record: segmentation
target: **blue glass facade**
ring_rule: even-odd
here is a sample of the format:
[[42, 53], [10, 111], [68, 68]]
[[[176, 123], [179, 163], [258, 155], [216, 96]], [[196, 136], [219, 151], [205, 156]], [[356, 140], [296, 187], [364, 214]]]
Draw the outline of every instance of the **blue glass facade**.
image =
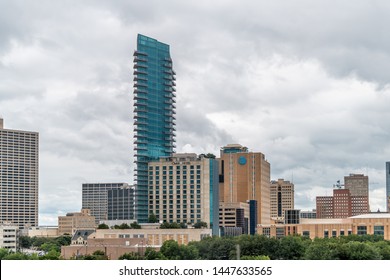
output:
[[148, 162], [163, 157], [171, 156], [174, 151], [175, 144], [175, 115], [176, 111], [175, 102], [175, 73], [172, 67], [172, 61], [170, 54], [169, 45], [159, 42], [152, 38], [139, 34], [137, 38], [137, 49], [134, 53], [134, 138], [135, 174], [136, 197], [135, 201], [136, 217], [139, 222], [146, 222], [148, 218]]

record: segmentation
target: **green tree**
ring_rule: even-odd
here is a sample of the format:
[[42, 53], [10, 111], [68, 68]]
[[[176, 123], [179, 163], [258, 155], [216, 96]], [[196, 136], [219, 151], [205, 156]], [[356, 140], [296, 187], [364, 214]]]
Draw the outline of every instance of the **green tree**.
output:
[[118, 258], [120, 260], [143, 260], [143, 257], [138, 253], [132, 252], [128, 252], [130, 253], [125, 253]]
[[175, 222], [171, 223], [165, 222], [161, 224], [160, 227], [162, 229], [177, 229], [181, 228], [180, 224], [179, 224]]
[[167, 259], [174, 260], [193, 260], [198, 259], [198, 252], [195, 246], [181, 245], [179, 245], [176, 241], [172, 240], [168, 240], [163, 243], [163, 244], [160, 249], [160, 253]]
[[119, 225], [118, 229], [130, 229], [131, 227], [126, 223], [121, 223], [123, 224]]
[[55, 239], [56, 243], [60, 246], [67, 246], [71, 244], [71, 238], [73, 238], [69, 235], [64, 235], [60, 236]]
[[59, 260], [60, 258], [60, 252], [59, 252], [55, 250], [52, 250], [40, 257], [39, 258], [39, 259], [44, 260]]
[[243, 256], [239, 259], [244, 260], [269, 260], [271, 259], [267, 256], [266, 256], [260, 255], [262, 256]]
[[32, 241], [30, 237], [28, 236], [20, 236], [19, 239], [19, 244], [21, 248], [30, 248], [32, 244]]
[[155, 249], [148, 247], [147, 247], [144, 255], [144, 259], [149, 260], [162, 260], [166, 259], [162, 253], [158, 251], [158, 253]]
[[98, 229], [109, 229], [109, 226], [106, 224], [103, 223], [98, 225]]
[[140, 225], [136, 222], [134, 222], [130, 224], [130, 228], [135, 229], [141, 229], [141, 225]]
[[303, 259], [307, 248], [307, 245], [302, 238], [303, 237], [297, 236], [286, 236], [280, 240], [280, 246], [279, 257], [280, 259], [295, 260]]
[[3, 259], [10, 254], [9, 250], [8, 250], [4, 248], [0, 248], [0, 260]]
[[148, 222], [151, 223], [157, 223], [159, 222], [157, 216], [153, 213], [151, 213], [148, 218]]
[[374, 246], [369, 242], [364, 242], [352, 241], [344, 244], [342, 245], [346, 247], [346, 251], [348, 255], [348, 259], [351, 260], [380, 260], [382, 256], [381, 255], [378, 248]]
[[207, 228], [207, 223], [203, 221], [200, 221], [194, 224], [194, 228], [198, 229], [203, 228]]
[[380, 253], [382, 257], [382, 260], [390, 260], [390, 242], [388, 241], [380, 241], [373, 244], [376, 248], [377, 248]]

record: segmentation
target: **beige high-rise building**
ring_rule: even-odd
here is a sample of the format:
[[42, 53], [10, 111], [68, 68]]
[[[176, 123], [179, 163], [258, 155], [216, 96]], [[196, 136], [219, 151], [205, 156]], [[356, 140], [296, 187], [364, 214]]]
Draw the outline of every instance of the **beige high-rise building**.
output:
[[249, 152], [247, 148], [237, 144], [231, 144], [221, 148], [220, 160], [219, 168], [220, 172], [220, 201], [229, 203], [238, 202], [246, 202], [249, 200], [257, 200], [257, 215], [258, 219], [257, 223], [270, 223], [270, 163], [265, 159], [265, 155], [259, 152]]
[[194, 224], [198, 222], [205, 222], [213, 228], [213, 234], [218, 234], [219, 222], [218, 168], [218, 164], [217, 160], [201, 156], [191, 153], [179, 153], [169, 157], [163, 157], [158, 160], [148, 162], [148, 180], [149, 198], [148, 205], [149, 215], [154, 213], [160, 221], [172, 223], [177, 223]]
[[285, 210], [290, 210], [294, 209], [294, 184], [289, 181], [285, 181], [284, 179], [279, 179], [276, 181], [271, 181], [270, 188], [270, 199], [271, 219], [276, 220], [274, 221], [284, 222]]
[[34, 132], [6, 129], [4, 127], [3, 119], [0, 119], [0, 221], [9, 222], [20, 227], [27, 226], [38, 226], [38, 176], [39, 152], [38, 133]]

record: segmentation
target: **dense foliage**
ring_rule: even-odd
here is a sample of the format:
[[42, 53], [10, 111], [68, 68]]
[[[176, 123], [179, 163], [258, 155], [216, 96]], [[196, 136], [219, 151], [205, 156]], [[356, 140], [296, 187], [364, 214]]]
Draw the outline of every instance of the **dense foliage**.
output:
[[[367, 235], [363, 236], [352, 235], [335, 238], [316, 238], [312, 240], [306, 237], [298, 236], [289, 236], [279, 239], [271, 238], [261, 235], [243, 235], [236, 237], [211, 237], [184, 245], [180, 245], [174, 240], [166, 240], [158, 252], [152, 248], [146, 248], [145, 254], [133, 253], [127, 253], [121, 256], [120, 259], [133, 260], [143, 259], [148, 260], [222, 260], [237, 259], [238, 255], [241, 260], [264, 260], [268, 259], [277, 260], [390, 260], [390, 241], [386, 241], [380, 236]], [[61, 236], [56, 238], [36, 237], [20, 237], [21, 252], [11, 252], [5, 249], [0, 249], [0, 259], [6, 260], [49, 259], [60, 259], [60, 246], [70, 244], [71, 236]], [[81, 256], [77, 259], [96, 260], [108, 259], [103, 251], [96, 251], [91, 255]], [[26, 248], [42, 251], [43, 254], [24, 252]]]
[[51, 237], [34, 237], [20, 236], [19, 241], [20, 247], [20, 251], [16, 252], [13, 252], [3, 248], [0, 249], [0, 259], [5, 260], [26, 260], [30, 259], [35, 260], [56, 260], [60, 259], [61, 246], [65, 246], [70, 245], [71, 241], [71, 236], [67, 235], [63, 235], [55, 238]]
[[[195, 242], [191, 242], [187, 245], [179, 245], [176, 241], [170, 240], [165, 242], [158, 253], [149, 247], [142, 259], [195, 260], [195, 259], [210, 260], [222, 260], [237, 259], [237, 249], [242, 260], [262, 260], [266, 259], [277, 260], [372, 260], [386, 260], [390, 260], [390, 241], [383, 240], [383, 237], [373, 236], [361, 236], [353, 235], [336, 238], [316, 239], [312, 240], [306, 237], [298, 236], [289, 236], [279, 239], [271, 238], [261, 235], [243, 235], [236, 237], [211, 237]], [[125, 259], [139, 259], [143, 256], [135, 255]]]

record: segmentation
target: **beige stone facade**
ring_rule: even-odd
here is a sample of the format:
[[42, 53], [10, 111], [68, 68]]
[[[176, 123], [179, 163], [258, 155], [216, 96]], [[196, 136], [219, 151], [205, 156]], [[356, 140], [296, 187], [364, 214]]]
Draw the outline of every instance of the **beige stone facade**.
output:
[[79, 229], [95, 229], [96, 227], [95, 221], [95, 217], [90, 215], [90, 210], [88, 209], [82, 209], [81, 212], [68, 213], [66, 216], [59, 216], [58, 219], [58, 234], [60, 235], [67, 234], [72, 235]]
[[249, 204], [241, 202], [232, 203], [226, 202], [220, 202], [219, 207], [219, 226], [226, 228], [236, 228], [240, 227], [242, 229], [241, 234], [249, 234], [249, 223], [250, 217]]
[[[217, 164], [216, 160], [190, 153], [175, 154], [171, 157], [163, 158], [157, 161], [149, 162], [148, 167], [149, 180], [148, 184], [149, 192], [149, 213], [155, 214], [159, 221], [163, 222], [193, 224], [202, 221], [209, 225], [214, 224], [218, 225], [218, 169], [213, 167], [213, 163]], [[212, 173], [215, 168], [215, 174]]]
[[256, 200], [258, 203], [258, 223], [270, 223], [270, 163], [265, 159], [265, 155], [259, 152], [249, 152], [247, 148], [237, 144], [231, 144], [221, 148], [221, 153], [219, 161], [220, 175], [222, 182], [220, 182], [220, 200], [223, 202], [246, 202], [249, 200]]
[[3, 121], [1, 118], [0, 133], [0, 171], [1, 175], [0, 184], [0, 221], [12, 223], [21, 227], [28, 226], [38, 226], [38, 213], [39, 157], [39, 134], [35, 132], [5, 129], [3, 125]]
[[16, 252], [19, 248], [19, 227], [16, 225], [5, 222], [0, 224], [0, 248], [4, 248]]
[[285, 211], [294, 209], [294, 184], [289, 181], [285, 181], [284, 179], [279, 179], [276, 181], [271, 181], [270, 188], [270, 203], [271, 219], [277, 222], [279, 221], [283, 222], [285, 215]]
[[29, 227], [25, 228], [21, 231], [21, 235], [32, 237], [58, 237], [59, 235], [57, 226], [37, 226], [35, 227]]
[[199, 241], [204, 238], [212, 235], [211, 229], [164, 229], [154, 228], [159, 226], [157, 225], [152, 225], [152, 226], [139, 229], [127, 229], [123, 230], [113, 229], [97, 229], [95, 233], [89, 236], [86, 243], [79, 245], [63, 246], [61, 250], [61, 255], [66, 259], [74, 257], [78, 255], [92, 254], [95, 250], [103, 250], [110, 259], [116, 259], [125, 253], [132, 252], [136, 252], [142, 255], [148, 246], [158, 250], [166, 240], [174, 240], [181, 244], [187, 245], [190, 241]]
[[390, 240], [390, 213], [371, 213], [351, 217], [343, 219], [301, 219], [300, 224], [280, 224], [258, 225], [258, 234], [262, 234], [273, 237], [281, 237], [294, 234], [298, 234], [303, 236], [307, 236], [312, 239], [317, 237], [321, 238], [345, 236], [353, 234], [358, 235], [363, 235], [367, 234], [372, 235], [381, 235], [386, 240]]

